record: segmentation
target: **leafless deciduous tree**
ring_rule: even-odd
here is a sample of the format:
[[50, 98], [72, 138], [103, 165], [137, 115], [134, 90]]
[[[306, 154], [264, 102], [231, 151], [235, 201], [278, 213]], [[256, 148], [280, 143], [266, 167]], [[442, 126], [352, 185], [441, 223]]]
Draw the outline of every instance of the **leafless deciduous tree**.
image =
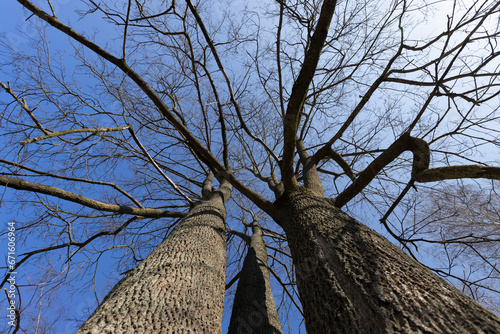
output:
[[268, 259], [266, 246], [263, 237], [263, 232], [258, 222], [255, 218], [250, 225], [253, 234], [250, 237], [245, 234], [236, 233], [248, 244], [248, 249], [243, 264], [242, 269], [238, 275], [239, 279], [232, 310], [228, 333], [251, 333], [255, 332], [266, 333], [274, 333], [278, 334], [282, 333], [281, 326], [275, 304], [270, 281], [270, 276], [268, 268]]
[[[308, 333], [500, 332], [500, 319], [466, 294], [495, 309], [499, 291], [497, 190], [500, 173], [499, 151], [500, 75], [500, 2], [491, 0], [436, 2], [398, 0], [389, 2], [375, 0], [271, 1], [266, 3], [169, 1], [73, 2], [77, 15], [50, 2], [17, 1], [24, 9], [31, 28], [21, 46], [3, 38], [1, 55], [1, 134], [3, 141], [0, 182], [5, 190], [2, 206], [16, 213], [19, 255], [14, 270], [25, 272], [20, 295], [42, 285], [45, 291], [77, 291], [94, 286], [104, 258], [115, 255], [119, 270], [131, 269], [78, 332], [152, 332], [191, 328], [208, 317], [214, 321], [207, 330], [221, 331], [224, 270], [206, 248], [210, 240], [220, 239], [213, 252], [218, 253], [228, 245], [227, 272], [236, 274], [243, 265], [244, 246], [235, 236], [245, 234], [249, 213], [261, 211], [261, 233], [269, 258], [269, 271], [284, 332], [293, 321], [292, 313], [302, 316]], [[194, 268], [202, 268], [218, 277], [206, 292], [212, 303], [202, 304]], [[186, 283], [178, 292], [170, 283], [172, 259], [195, 258], [196, 266], [184, 261], [186, 274], [171, 276]], [[171, 305], [156, 299], [178, 293], [201, 302]], [[228, 219], [222, 214], [229, 184], [234, 189], [227, 205]], [[214, 191], [206, 175], [219, 177], [219, 191]], [[181, 245], [199, 245], [192, 255]], [[190, 310], [187, 305], [201, 306], [205, 312]], [[155, 316], [156, 312], [173, 315], [168, 319]], [[151, 308], [143, 307], [144, 290]], [[216, 234], [207, 238], [206, 227]], [[140, 280], [148, 289], [137, 288]]]

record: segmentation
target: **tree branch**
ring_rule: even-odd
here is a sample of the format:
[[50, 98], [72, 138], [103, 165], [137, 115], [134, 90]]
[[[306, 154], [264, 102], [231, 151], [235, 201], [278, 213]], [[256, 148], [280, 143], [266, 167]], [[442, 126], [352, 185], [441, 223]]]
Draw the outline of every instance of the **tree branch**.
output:
[[227, 180], [238, 190], [268, 214], [273, 215], [274, 209], [272, 203], [251, 189], [246, 186], [236, 178], [227, 170], [223, 166], [212, 153], [205, 148], [187, 128], [182, 122], [177, 119], [170, 109], [142, 77], [131, 68], [122, 60], [112, 55], [91, 41], [37, 7], [27, 0], [16, 0], [27, 9], [37, 16], [65, 34], [88, 48], [107, 61], [121, 69], [128, 77], [134, 81], [155, 105], [161, 113], [187, 141], [189, 145], [196, 154], [201, 160], [215, 171], [219, 173]]
[[282, 178], [286, 192], [294, 189], [298, 184], [293, 169], [297, 133], [300, 120], [300, 116], [307, 94], [310, 85], [313, 79], [328, 32], [329, 28], [336, 6], [336, 0], [324, 0], [316, 27], [312, 37], [309, 49], [307, 50], [303, 64], [299, 74], [293, 86], [283, 122], [284, 130], [283, 159], [281, 163]]
[[210, 37], [206, 28], [198, 12], [195, 7], [190, 0], [185, 0], [191, 12], [195, 17], [195, 18], [212, 53], [220, 70], [223, 75], [230, 94], [230, 98], [231, 102], [235, 109], [238, 118], [240, 122], [241, 126], [247, 134], [249, 136], [254, 140], [261, 144], [268, 153], [278, 162], [279, 160], [273, 151], [265, 144], [263, 140], [254, 135], [247, 126], [242, 116], [240, 108], [236, 100], [232, 87], [231, 82], [226, 72], [213, 42]]
[[149, 208], [136, 208], [125, 206], [110, 204], [91, 199], [81, 195], [55, 187], [4, 176], [0, 176], [0, 185], [19, 190], [29, 191], [41, 194], [45, 194], [82, 205], [97, 210], [109, 212], [114, 212], [120, 214], [129, 214], [139, 216], [152, 218], [167, 217], [183, 217], [187, 214], [183, 212], [168, 211]]
[[327, 153], [328, 158], [329, 157], [339, 165], [347, 176], [353, 181], [357, 178], [356, 177], [354, 173], [351, 169], [349, 165], [342, 157], [339, 153], [331, 148], [330, 148]]
[[[123, 224], [117, 228], [113, 231], [102, 231], [94, 235], [83, 242], [79, 242], [73, 241], [70, 234], [70, 240], [66, 243], [37, 249], [33, 251], [22, 254], [20, 255], [24, 256], [21, 260], [16, 262], [14, 269], [15, 270], [21, 266], [25, 262], [34, 255], [43, 253], [59, 249], [73, 246], [77, 246], [79, 248], [69, 256], [68, 261], [81, 249], [94, 240], [102, 236], [116, 235], [126, 228], [127, 226], [139, 217], [135, 216], [130, 218]], [[0, 284], [0, 286], [4, 284], [7, 280], [7, 276]]]
[[125, 126], [112, 128], [88, 128], [72, 129], [59, 131], [50, 133], [39, 137], [33, 138], [19, 142], [23, 145], [40, 141], [46, 139], [52, 138], [73, 133], [95, 133], [104, 132], [121, 131], [126, 129], [130, 127], [129, 125]]
[[151, 156], [146, 149], [139, 140], [134, 131], [131, 125], [128, 125], [126, 128], [128, 129], [137, 145], [139, 146], [142, 151], [157, 170], [172, 187], [178, 193], [192, 205], [194, 202], [166, 175], [156, 162]]
[[395, 54], [388, 62], [381, 74], [373, 83], [362, 97], [360, 102], [356, 106], [349, 116], [334, 136], [321, 148], [313, 155], [313, 160], [318, 161], [327, 156], [334, 142], [340, 138], [352, 123], [380, 86], [388, 77], [392, 66], [396, 60], [401, 54], [404, 48], [403, 39], [403, 29], [401, 25], [402, 17], [406, 10], [406, 4], [399, 18], [399, 27], [401, 31], [401, 38], [399, 47]]
[[33, 113], [33, 112], [28, 106], [24, 98], [19, 98], [12, 90], [8, 81], [6, 85], [0, 81], [0, 86], [5, 89], [7, 93], [11, 95], [24, 110], [26, 111], [33, 121], [44, 134], [48, 135], [50, 132], [46, 130], [43, 126], [38, 120]]
[[46, 176], [65, 180], [81, 182], [93, 184], [103, 185], [112, 187], [122, 194], [128, 198], [135, 204], [140, 208], [143, 208], [142, 204], [136, 199], [131, 195], [117, 185], [113, 183], [88, 179], [78, 178], [60, 175], [44, 172], [25, 166], [21, 164], [6, 160], [0, 158], [0, 163], [8, 164], [9, 165], [35, 173], [39, 174], [41, 176]]
[[227, 230], [226, 233], [229, 234], [231, 234], [240, 237], [244, 242], [248, 244], [250, 241], [250, 236], [246, 235], [246, 234], [236, 230]]
[[409, 136], [408, 134], [404, 134], [392, 144], [381, 154], [370, 163], [358, 176], [354, 182], [338, 195], [335, 199], [335, 205], [339, 208], [343, 206], [364, 189], [378, 174], [383, 168], [393, 161], [403, 152], [407, 149], [407, 140]]
[[412, 179], [417, 182], [433, 182], [451, 179], [474, 178], [480, 178], [500, 180], [500, 167], [495, 167], [476, 165], [448, 166], [429, 169], [430, 159], [430, 149], [428, 144], [422, 139], [410, 136], [407, 132], [400, 137], [381, 154], [376, 158], [359, 174], [355, 181], [335, 198], [335, 206], [342, 207], [359, 193], [378, 175], [381, 170], [394, 160], [402, 153], [408, 150], [413, 153], [413, 163], [411, 175]]

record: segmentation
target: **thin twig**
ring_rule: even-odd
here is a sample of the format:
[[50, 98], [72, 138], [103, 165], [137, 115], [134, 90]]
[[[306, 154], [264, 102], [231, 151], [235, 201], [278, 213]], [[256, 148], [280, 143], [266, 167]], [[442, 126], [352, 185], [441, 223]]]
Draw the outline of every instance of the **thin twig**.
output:
[[57, 18], [57, 17], [55, 13], [54, 9], [50, 0], [47, 0], [47, 1], [49, 5], [54, 18], [58, 19]]
[[268, 269], [279, 283], [282, 287], [285, 292], [289, 297], [294, 305], [301, 314], [303, 317], [304, 315], [303, 311], [295, 300], [292, 295], [285, 286], [284, 282], [283, 282], [274, 270], [268, 266]]
[[24, 98], [19, 98], [12, 90], [8, 81], [6, 85], [0, 81], [0, 86], [5, 89], [7, 93], [11, 95], [17, 102], [28, 114], [41, 131], [45, 134], [48, 135], [50, 132], [46, 130], [43, 126], [34, 115], [33, 112], [28, 106]]
[[261, 144], [271, 157], [272, 156], [275, 160], [275, 161], [279, 162], [279, 158], [277, 156], [265, 143], [262, 139], [254, 135], [247, 126], [244, 120], [239, 106], [236, 100], [230, 80], [224, 68], [220, 59], [217, 51], [213, 42], [210, 37], [206, 28], [198, 12], [195, 7], [190, 0], [186, 0], [187, 5], [194, 16], [201, 30], [218, 66], [220, 71], [223, 75], [230, 95], [230, 99], [235, 109], [237, 116], [244, 131], [254, 140]]
[[187, 196], [170, 178], [166, 175], [156, 162], [147, 151], [146, 149], [139, 140], [134, 131], [132, 127], [133, 126], [129, 126], [127, 127], [133, 138], [136, 143], [147, 157], [148, 159], [153, 165], [157, 170], [174, 189], [177, 192], [185, 199], [191, 204], [195, 202]]

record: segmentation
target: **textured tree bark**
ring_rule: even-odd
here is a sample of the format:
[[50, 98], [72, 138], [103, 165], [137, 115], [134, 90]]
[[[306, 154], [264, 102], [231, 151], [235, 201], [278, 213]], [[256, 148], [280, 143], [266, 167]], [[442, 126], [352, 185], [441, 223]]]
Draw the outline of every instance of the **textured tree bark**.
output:
[[193, 207], [183, 221], [179, 223], [165, 240], [145, 259], [119, 282], [106, 297], [102, 303], [76, 333], [80, 334], [127, 333], [221, 333], [225, 283], [226, 247], [224, 220], [226, 216], [224, 203], [230, 196], [230, 187], [226, 181], [217, 192], [204, 193], [204, 199]]
[[280, 322], [271, 289], [269, 272], [267, 266], [267, 250], [262, 235], [262, 231], [258, 223], [254, 221], [252, 226], [253, 234], [249, 239], [248, 252], [245, 258], [241, 272], [233, 305], [228, 334], [249, 334], [253, 333], [266, 334], [282, 334]]
[[298, 288], [305, 315], [306, 330], [311, 333], [500, 333], [500, 319], [420, 264], [379, 234], [356, 221], [343, 213], [333, 205], [333, 200], [314, 196], [306, 189], [300, 189], [276, 201], [278, 221], [285, 230], [296, 269]]

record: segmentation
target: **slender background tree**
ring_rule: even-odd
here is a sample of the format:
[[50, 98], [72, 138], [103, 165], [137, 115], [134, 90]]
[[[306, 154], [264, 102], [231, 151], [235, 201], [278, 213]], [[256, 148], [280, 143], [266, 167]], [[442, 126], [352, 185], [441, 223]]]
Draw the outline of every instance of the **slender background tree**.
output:
[[[99, 304], [106, 293], [98, 288], [109, 274], [111, 286], [132, 269], [166, 239], [201, 196], [205, 178], [212, 171], [231, 184], [234, 192], [228, 206], [228, 284], [241, 269], [246, 248], [233, 232], [245, 233], [249, 212], [262, 211], [262, 234], [269, 254], [269, 271], [283, 331], [294, 332], [293, 318], [303, 316], [309, 332], [337, 330], [352, 333], [376, 329], [384, 332], [407, 330], [478, 330], [495, 333], [500, 326], [497, 318], [431, 274], [428, 267], [466, 293], [498, 312], [498, 224], [494, 214], [500, 176], [498, 115], [500, 103], [499, 21], [500, 5], [496, 0], [428, 2], [422, 1], [270, 1], [265, 3], [168, 1], [67, 2], [17, 0], [27, 20], [21, 30], [3, 34], [1, 56], [1, 161], [2, 209], [16, 225], [16, 296], [24, 298], [17, 317], [23, 330], [44, 325], [40, 319], [58, 293], [78, 295], [90, 288]], [[230, 305], [236, 284], [228, 285], [226, 305]], [[340, 212], [339, 208], [362, 222], [363, 226]], [[383, 233], [395, 246], [366, 226]], [[8, 286], [8, 267], [3, 283]]]

